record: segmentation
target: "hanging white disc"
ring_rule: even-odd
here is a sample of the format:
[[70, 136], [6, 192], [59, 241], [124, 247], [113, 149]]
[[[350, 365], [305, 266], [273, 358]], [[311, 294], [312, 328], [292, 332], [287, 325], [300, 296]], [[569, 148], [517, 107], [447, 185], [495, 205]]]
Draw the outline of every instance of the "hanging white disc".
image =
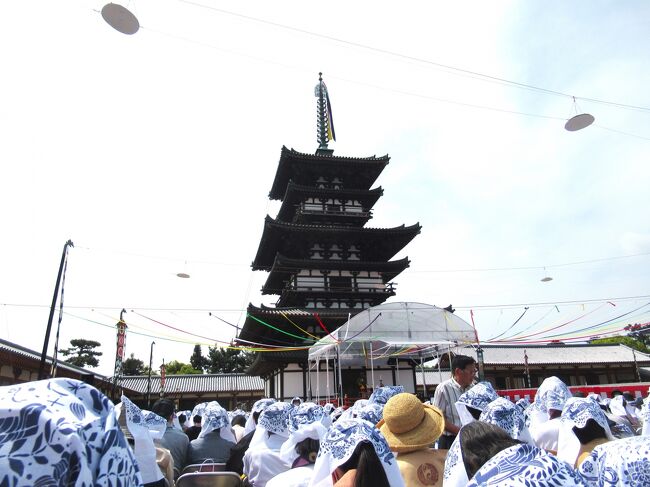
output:
[[573, 117], [566, 122], [565, 127], [566, 131], [576, 131], [585, 128], [593, 123], [595, 119], [592, 115], [585, 113], [584, 114], [580, 114]]
[[138, 31], [140, 26], [138, 20], [132, 12], [120, 5], [112, 3], [107, 3], [102, 9], [101, 13], [103, 18], [111, 27], [124, 34], [130, 35], [134, 34]]

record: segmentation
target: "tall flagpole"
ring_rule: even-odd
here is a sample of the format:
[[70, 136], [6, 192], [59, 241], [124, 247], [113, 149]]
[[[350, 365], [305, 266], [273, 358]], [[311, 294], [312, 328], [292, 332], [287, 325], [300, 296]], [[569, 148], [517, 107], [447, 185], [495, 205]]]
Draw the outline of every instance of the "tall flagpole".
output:
[[74, 247], [73, 241], [68, 240], [64, 245], [61, 259], [51, 306], [44, 341], [39, 368], [39, 372], [38, 376], [39, 380], [45, 379], [45, 364], [47, 351], [54, 313], [56, 306], [57, 299], [62, 278], [65, 263], [67, 255], [68, 247]]

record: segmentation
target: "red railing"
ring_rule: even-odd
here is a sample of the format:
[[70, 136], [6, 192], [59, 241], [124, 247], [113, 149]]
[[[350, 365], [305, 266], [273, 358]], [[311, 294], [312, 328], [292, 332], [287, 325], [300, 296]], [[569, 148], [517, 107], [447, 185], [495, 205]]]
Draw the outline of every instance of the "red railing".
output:
[[[569, 386], [570, 391], [573, 393], [580, 391], [586, 395], [590, 393], [595, 393], [603, 397], [612, 398], [612, 391], [619, 391], [623, 393], [628, 392], [637, 397], [647, 397], [650, 386], [650, 382], [643, 382], [639, 383], [610, 384], [602, 385]], [[496, 390], [501, 397], [506, 397], [512, 401], [515, 401], [526, 396], [531, 401], [534, 399], [537, 388], [525, 388], [523, 389], [512, 389]]]

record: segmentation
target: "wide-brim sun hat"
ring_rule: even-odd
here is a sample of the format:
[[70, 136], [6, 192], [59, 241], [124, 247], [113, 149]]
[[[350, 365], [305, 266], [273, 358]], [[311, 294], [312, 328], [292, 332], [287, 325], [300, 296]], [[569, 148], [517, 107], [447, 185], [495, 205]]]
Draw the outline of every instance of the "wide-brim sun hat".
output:
[[440, 436], [444, 430], [444, 416], [438, 407], [422, 403], [415, 395], [408, 393], [400, 393], [389, 399], [384, 408], [382, 420], [376, 425], [386, 439], [391, 450], [398, 453], [404, 453], [430, 447]]

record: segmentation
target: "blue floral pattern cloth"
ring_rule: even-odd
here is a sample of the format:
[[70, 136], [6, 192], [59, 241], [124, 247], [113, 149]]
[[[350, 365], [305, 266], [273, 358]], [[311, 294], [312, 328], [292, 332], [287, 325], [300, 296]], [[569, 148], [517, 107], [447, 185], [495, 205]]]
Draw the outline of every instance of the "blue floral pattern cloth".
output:
[[404, 484], [394, 455], [390, 450], [388, 443], [378, 429], [371, 423], [362, 419], [341, 419], [331, 426], [321, 443], [310, 486], [332, 486], [331, 473], [351, 457], [359, 443], [366, 442], [371, 444], [381, 463], [391, 487], [402, 487]]
[[534, 446], [526, 444], [519, 444], [506, 449], [500, 452], [483, 465], [469, 482], [466, 487], [489, 486], [518, 487], [542, 487], [585, 486], [581, 479], [571, 466], [543, 450]]
[[292, 407], [290, 404], [282, 402], [277, 402], [265, 408], [259, 417], [258, 426], [264, 428], [266, 431], [284, 436], [288, 436], [289, 412]]
[[498, 396], [492, 385], [488, 382], [479, 382], [461, 395], [455, 405], [463, 426], [475, 420], [472, 415], [467, 409], [467, 407], [471, 407], [482, 412], [488, 404], [498, 398]]
[[488, 404], [478, 420], [498, 426], [504, 430], [514, 439], [522, 439], [527, 442], [529, 433], [525, 439], [521, 436], [527, 431], [525, 423], [525, 417], [523, 411], [510, 401], [501, 397], [499, 397]]
[[60, 485], [80, 487], [101, 486], [142, 486], [142, 479], [134, 455], [118, 425], [113, 403], [94, 387], [77, 380], [58, 378], [0, 388], [0, 486], [56, 486]]
[[646, 436], [637, 436], [613, 441], [597, 446], [578, 468], [578, 472], [583, 479], [585, 484], [590, 487], [594, 486], [603, 487], [613, 486], [640, 487], [650, 485], [650, 438]]
[[202, 418], [202, 432], [204, 431], [207, 433], [219, 428], [230, 427], [230, 423], [227, 412], [216, 400], [211, 402], [207, 403], [201, 414]]
[[605, 431], [609, 431], [609, 425], [605, 414], [597, 402], [589, 398], [574, 398], [566, 404], [561, 416], [561, 422], [570, 422], [574, 426], [581, 428], [585, 427], [588, 420], [591, 419], [595, 420]]
[[447, 454], [444, 467], [443, 478], [443, 483], [445, 487], [466, 487], [468, 480], [467, 473], [464, 464], [460, 441], [460, 434], [454, 440]]
[[322, 422], [325, 415], [323, 407], [311, 402], [305, 402], [289, 410], [289, 420], [288, 424], [289, 432], [292, 433], [298, 430], [301, 424], [302, 425], [310, 424], [316, 421]]
[[269, 406], [277, 402], [273, 399], [269, 398], [262, 398], [254, 403], [250, 415], [248, 415], [245, 427], [244, 434], [247, 434], [256, 429], [256, 423], [254, 419], [254, 413], [260, 413]]
[[395, 395], [399, 394], [404, 392], [404, 387], [400, 385], [396, 386], [386, 386], [378, 388], [372, 393], [368, 401], [370, 403], [375, 403], [385, 405], [389, 399]]
[[488, 382], [479, 382], [461, 395], [457, 401], [466, 405], [483, 411], [486, 405], [498, 398], [498, 396], [492, 385]]
[[357, 417], [365, 420], [371, 423], [376, 425], [379, 421], [383, 419], [383, 411], [384, 405], [376, 403], [370, 403], [360, 409], [357, 413]]
[[515, 402], [515, 406], [517, 406], [523, 413], [530, 404], [530, 402], [527, 398], [523, 397], [525, 398], [521, 398]]

